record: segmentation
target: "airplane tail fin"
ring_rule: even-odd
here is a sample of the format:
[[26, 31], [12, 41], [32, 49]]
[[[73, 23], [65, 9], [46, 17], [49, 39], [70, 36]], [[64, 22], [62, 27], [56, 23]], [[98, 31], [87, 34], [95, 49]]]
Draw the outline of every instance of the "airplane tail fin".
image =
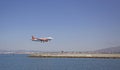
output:
[[36, 39], [33, 35], [32, 38], [32, 40], [35, 40]]

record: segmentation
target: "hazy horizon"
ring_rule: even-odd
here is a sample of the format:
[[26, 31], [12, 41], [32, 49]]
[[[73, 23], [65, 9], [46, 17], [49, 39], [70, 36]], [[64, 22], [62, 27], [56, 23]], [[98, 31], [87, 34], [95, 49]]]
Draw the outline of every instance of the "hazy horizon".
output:
[[[105, 0], [62, 0], [58, 1], [54, 0], [0, 0], [0, 9], [1, 7], [0, 16], [0, 49], [9, 50], [30, 50], [51, 51], [90, 51], [105, 48], [117, 46], [120, 46], [120, 1], [118, 0], [109, 0], [111, 1]], [[54, 38], [51, 42], [45, 43], [31, 41], [31, 36], [33, 35], [38, 38], [42, 37], [46, 37], [49, 36]]]

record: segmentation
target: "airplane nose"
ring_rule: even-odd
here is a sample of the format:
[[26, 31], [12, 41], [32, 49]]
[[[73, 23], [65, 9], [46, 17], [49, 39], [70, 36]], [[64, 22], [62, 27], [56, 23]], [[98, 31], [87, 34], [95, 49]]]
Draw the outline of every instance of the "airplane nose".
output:
[[54, 39], [51, 37], [46, 37], [49, 39]]

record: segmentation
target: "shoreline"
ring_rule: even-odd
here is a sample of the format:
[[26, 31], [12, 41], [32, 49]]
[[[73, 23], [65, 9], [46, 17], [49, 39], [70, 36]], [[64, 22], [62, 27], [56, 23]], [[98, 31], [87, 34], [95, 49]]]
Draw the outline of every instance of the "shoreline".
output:
[[28, 57], [41, 58], [111, 58], [116, 59], [116, 58], [120, 59], [120, 54], [84, 54], [80, 53], [82, 54], [79, 54], [75, 53], [77, 54], [67, 53], [68, 54], [64, 53], [32, 53], [34, 54], [30, 54]]

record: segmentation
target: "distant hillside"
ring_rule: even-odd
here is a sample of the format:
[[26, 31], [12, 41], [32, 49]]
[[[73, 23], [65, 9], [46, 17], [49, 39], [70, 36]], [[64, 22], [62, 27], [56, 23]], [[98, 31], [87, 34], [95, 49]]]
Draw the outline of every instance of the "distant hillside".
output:
[[96, 53], [120, 53], [120, 46], [116, 46], [118, 47], [114, 47], [102, 49], [94, 51]]

